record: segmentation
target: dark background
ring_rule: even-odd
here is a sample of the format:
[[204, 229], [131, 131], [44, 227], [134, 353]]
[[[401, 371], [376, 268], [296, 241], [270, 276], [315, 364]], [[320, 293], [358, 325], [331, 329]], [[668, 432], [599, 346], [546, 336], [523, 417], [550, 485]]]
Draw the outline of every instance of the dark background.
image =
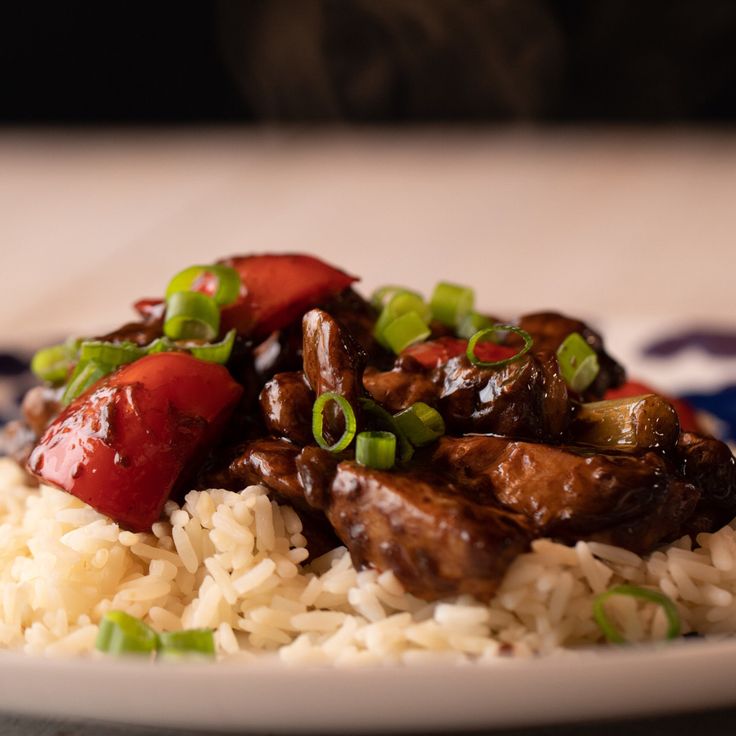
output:
[[28, 2], [4, 4], [0, 10], [0, 123], [184, 123], [262, 121], [432, 122], [497, 120], [667, 122], [702, 121], [728, 125], [736, 116], [736, 3], [732, 0], [505, 0], [252, 0], [212, 2]]

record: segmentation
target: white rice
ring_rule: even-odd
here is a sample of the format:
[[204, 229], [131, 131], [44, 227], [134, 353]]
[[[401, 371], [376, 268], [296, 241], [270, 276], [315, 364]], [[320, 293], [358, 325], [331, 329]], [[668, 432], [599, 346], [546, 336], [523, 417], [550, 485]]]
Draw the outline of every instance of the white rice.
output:
[[[613, 546], [588, 541], [569, 547], [542, 538], [512, 564], [495, 598], [486, 606], [466, 596], [429, 604], [406, 593], [392, 572], [356, 571], [342, 546], [311, 562], [297, 512], [271, 500], [263, 486], [251, 486], [238, 493], [215, 489], [187, 494], [183, 508], [169, 501], [163, 519], [147, 534], [127, 532], [70, 495], [48, 487], [28, 488], [17, 465], [0, 459], [0, 647], [47, 655], [86, 655], [93, 653], [98, 623], [107, 610], [121, 609], [141, 618], [161, 632], [193, 627], [212, 627], [219, 657], [250, 659], [269, 651], [286, 663], [350, 665], [423, 662], [439, 655], [450, 661], [492, 661], [499, 656], [547, 655], [599, 643], [604, 639], [591, 614], [594, 596], [616, 584], [628, 583], [660, 590], [672, 598], [681, 616], [683, 631], [714, 635], [736, 632], [736, 533], [732, 524], [713, 534], [700, 534], [694, 550], [686, 537], [646, 558]], [[658, 640], [666, 635], [667, 621], [658, 607], [626, 597], [612, 597], [607, 608], [626, 638], [633, 641]]]

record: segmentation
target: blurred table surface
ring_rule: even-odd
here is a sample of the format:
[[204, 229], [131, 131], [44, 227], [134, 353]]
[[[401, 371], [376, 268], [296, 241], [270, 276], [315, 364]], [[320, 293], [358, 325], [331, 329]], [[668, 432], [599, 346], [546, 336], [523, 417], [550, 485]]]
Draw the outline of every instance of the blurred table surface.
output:
[[712, 131], [475, 130], [325, 131], [234, 129], [24, 131], [0, 130], [0, 265], [5, 276], [0, 323], [3, 342], [25, 342], [118, 324], [129, 316], [128, 304], [138, 296], [160, 294], [171, 275], [184, 266], [239, 251], [312, 251], [362, 277], [365, 290], [387, 282], [403, 283], [428, 291], [439, 277], [475, 285], [482, 307], [508, 316], [549, 306], [592, 317], [615, 315], [637, 321], [645, 317], [728, 320], [734, 313], [733, 267], [736, 262], [736, 135]]
[[[328, 131], [235, 129], [121, 130], [8, 130], [0, 131], [0, 264], [5, 281], [0, 300], [0, 343], [26, 347], [72, 333], [93, 334], [129, 319], [129, 305], [136, 297], [160, 294], [172, 274], [187, 265], [238, 252], [310, 251], [362, 277], [365, 292], [385, 282], [411, 285], [427, 292], [438, 278], [474, 285], [482, 307], [501, 316], [552, 307], [606, 322], [612, 316], [632, 329], [657, 321], [725, 323], [736, 321], [734, 279], [736, 256], [736, 135], [715, 131], [470, 130]], [[731, 732], [736, 711], [726, 710], [702, 715], [626, 722], [630, 734], [669, 734]], [[148, 734], [147, 729], [103, 727], [5, 716], [0, 718], [1, 734]], [[507, 731], [511, 734], [617, 734], [620, 724]]]

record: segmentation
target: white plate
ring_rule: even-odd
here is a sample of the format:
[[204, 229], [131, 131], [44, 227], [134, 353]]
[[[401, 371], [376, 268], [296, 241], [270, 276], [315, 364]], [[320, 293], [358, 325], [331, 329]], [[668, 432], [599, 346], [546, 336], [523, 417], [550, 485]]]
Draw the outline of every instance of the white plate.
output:
[[736, 641], [697, 641], [653, 647], [581, 652], [543, 660], [502, 660], [492, 665], [442, 665], [356, 669], [286, 667], [272, 661], [249, 664], [196, 665], [192, 664], [157, 665], [135, 661], [43, 659], [8, 653], [0, 655], [0, 708], [29, 714], [118, 721], [132, 724], [245, 731], [332, 732], [482, 728], [517, 726], [632, 716], [736, 704]]

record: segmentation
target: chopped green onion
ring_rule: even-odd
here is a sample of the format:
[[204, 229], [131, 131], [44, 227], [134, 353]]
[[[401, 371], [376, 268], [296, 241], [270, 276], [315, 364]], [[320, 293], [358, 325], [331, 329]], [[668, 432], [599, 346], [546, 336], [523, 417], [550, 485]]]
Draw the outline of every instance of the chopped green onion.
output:
[[113, 370], [113, 367], [94, 360], [78, 363], [67, 384], [61, 399], [62, 405], [66, 405], [83, 393], [95, 383]]
[[195, 345], [189, 346], [185, 344], [179, 347], [184, 347], [195, 357], [208, 362], [223, 364], [227, 363], [231, 355], [236, 335], [236, 330], [232, 328], [220, 342], [204, 345]]
[[110, 654], [149, 654], [157, 650], [159, 639], [156, 632], [139, 619], [119, 610], [108, 611], [100, 622], [96, 645], [97, 650]]
[[596, 353], [579, 333], [573, 332], [565, 338], [556, 353], [561, 375], [572, 390], [581, 393], [587, 389], [595, 379], [599, 371], [599, 365]]
[[410, 407], [396, 414], [394, 418], [404, 434], [413, 445], [419, 447], [433, 442], [445, 433], [445, 424], [440, 412], [423, 402], [417, 402]]
[[441, 282], [436, 285], [430, 301], [432, 317], [450, 327], [457, 327], [465, 316], [473, 310], [474, 300], [474, 291], [470, 288], [446, 282]]
[[404, 433], [393, 415], [372, 399], [362, 398], [359, 401], [362, 409], [371, 419], [371, 424], [390, 432], [396, 436], [399, 450], [399, 456], [401, 463], [407, 463], [412, 457], [414, 453], [414, 448]]
[[397, 439], [393, 433], [385, 431], [364, 431], [357, 434], [356, 445], [356, 460], [359, 464], [370, 468], [382, 470], [391, 468], [395, 463]]
[[208, 341], [215, 339], [219, 330], [220, 314], [216, 303], [213, 298], [199, 292], [187, 291], [178, 291], [168, 297], [164, 328], [165, 335], [173, 340], [188, 339], [194, 339]]
[[158, 656], [167, 659], [174, 659], [194, 657], [215, 658], [215, 644], [212, 629], [189, 629], [181, 631], [159, 633], [159, 641]]
[[133, 362], [146, 354], [146, 350], [129, 341], [117, 343], [94, 340], [88, 340], [81, 343], [79, 354], [80, 363], [92, 360], [115, 368], [125, 364]]
[[76, 359], [76, 349], [72, 350], [68, 343], [52, 346], [40, 350], [35, 353], [31, 361], [31, 371], [41, 380], [53, 383], [62, 383], [67, 379]]
[[426, 324], [430, 318], [430, 309], [419, 293], [396, 287], [383, 287], [387, 289], [396, 289], [382, 310], [374, 327], [374, 335], [377, 341], [384, 347], [398, 353], [401, 350], [395, 350], [386, 335], [386, 330], [399, 318], [410, 313], [415, 313], [424, 326], [423, 330], [429, 335], [429, 329]]
[[427, 339], [431, 333], [430, 329], [417, 312], [410, 311], [392, 320], [383, 330], [382, 336], [386, 343], [394, 353], [398, 354], [409, 346]]
[[430, 309], [420, 294], [407, 290], [401, 290], [392, 296], [386, 307], [389, 313], [395, 318], [410, 312], [416, 312], [423, 321], [428, 322], [431, 316]]
[[144, 348], [147, 355], [157, 354], [163, 352], [172, 352], [180, 349], [174, 341], [165, 336], [163, 337], [157, 338], [150, 343]]
[[217, 282], [217, 286], [211, 295], [218, 306], [226, 306], [236, 301], [240, 293], [242, 284], [238, 272], [233, 268], [222, 265], [195, 265], [183, 270], [173, 277], [166, 290], [166, 298], [167, 302], [176, 292], [201, 291], [201, 286], [208, 286], [207, 280], [214, 276]]
[[612, 596], [626, 596], [654, 603], [662, 607], [667, 620], [666, 638], [670, 640], [676, 638], [680, 635], [681, 625], [678, 611], [672, 600], [663, 593], [637, 586], [624, 584], [616, 586], [600, 594], [594, 599], [593, 608], [594, 619], [608, 641], [618, 644], [623, 644], [627, 641], [608, 617], [605, 611], [604, 604]]
[[[354, 438], [357, 427], [357, 422], [355, 414], [349, 402], [342, 396], [333, 392], [325, 392], [318, 397], [313, 406], [312, 419], [312, 430], [315, 440], [320, 447], [334, 453], [340, 452], [348, 447]], [[345, 429], [342, 436], [331, 446], [323, 435], [324, 424], [323, 410], [330, 401], [335, 401], [343, 413], [345, 421]]]
[[382, 310], [394, 295], [401, 292], [407, 292], [413, 294], [421, 299], [421, 295], [404, 288], [404, 287], [392, 285], [385, 285], [375, 290], [371, 296], [371, 304], [377, 309]]
[[456, 330], [457, 336], [462, 338], [469, 339], [479, 331], [493, 326], [494, 322], [487, 317], [476, 312], [471, 312], [461, 320]]
[[[497, 324], [479, 331], [472, 336], [469, 341], [466, 352], [469, 361], [475, 365], [482, 368], [501, 367], [518, 360], [524, 356], [531, 348], [533, 344], [533, 340], [530, 334], [517, 326]], [[475, 354], [475, 347], [478, 342], [498, 332], [511, 332], [520, 336], [524, 340], [524, 345], [519, 352], [508, 358], [496, 361], [481, 361]]]

